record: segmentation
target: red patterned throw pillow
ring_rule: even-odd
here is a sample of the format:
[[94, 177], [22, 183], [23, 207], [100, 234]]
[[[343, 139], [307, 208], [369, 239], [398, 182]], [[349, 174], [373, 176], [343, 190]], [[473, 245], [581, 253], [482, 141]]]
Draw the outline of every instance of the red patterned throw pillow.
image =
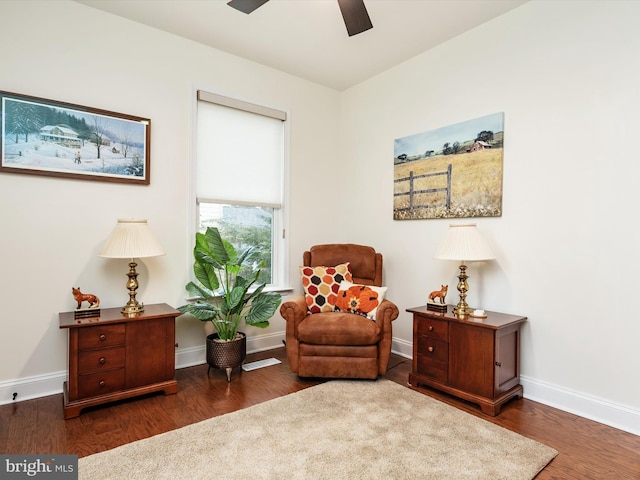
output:
[[356, 284], [347, 281], [343, 281], [340, 286], [335, 305], [335, 311], [347, 312], [364, 316], [375, 322], [376, 319], [377, 308], [383, 300], [388, 287], [380, 287]]
[[331, 267], [322, 266], [310, 267], [300, 267], [300, 272], [307, 306], [310, 313], [317, 313], [334, 311], [335, 304], [340, 285], [343, 280], [350, 282], [352, 281], [352, 275], [350, 269], [350, 262]]

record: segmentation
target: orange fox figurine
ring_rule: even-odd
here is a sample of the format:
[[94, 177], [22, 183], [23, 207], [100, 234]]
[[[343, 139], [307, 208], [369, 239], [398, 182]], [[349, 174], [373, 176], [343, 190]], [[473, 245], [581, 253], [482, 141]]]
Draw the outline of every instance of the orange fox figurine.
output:
[[89, 308], [99, 308], [100, 304], [100, 300], [96, 295], [90, 294], [84, 294], [80, 291], [80, 287], [76, 288], [72, 288], [72, 292], [74, 297], [77, 302], [77, 309], [81, 308], [81, 304], [85, 301], [89, 303]]
[[441, 299], [439, 303], [443, 304], [445, 303], [445, 299], [448, 289], [448, 285], [441, 285], [441, 289], [430, 293], [428, 298], [429, 300], [430, 301], [435, 303], [435, 299], [437, 298]]

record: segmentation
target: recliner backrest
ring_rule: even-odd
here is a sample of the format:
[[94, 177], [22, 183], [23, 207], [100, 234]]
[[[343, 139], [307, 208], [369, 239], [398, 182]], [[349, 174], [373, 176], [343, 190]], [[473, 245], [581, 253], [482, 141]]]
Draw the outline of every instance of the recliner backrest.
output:
[[305, 251], [303, 255], [303, 260], [304, 266], [333, 266], [348, 262], [349, 261], [354, 283], [369, 285], [382, 286], [382, 269], [383, 259], [381, 253], [376, 253], [374, 248], [367, 246], [352, 244], [325, 244], [312, 246], [309, 251]]

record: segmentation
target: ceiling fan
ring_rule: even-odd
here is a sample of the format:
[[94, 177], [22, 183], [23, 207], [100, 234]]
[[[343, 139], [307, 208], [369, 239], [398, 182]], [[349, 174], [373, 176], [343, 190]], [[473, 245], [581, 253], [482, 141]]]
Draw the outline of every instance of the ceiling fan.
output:
[[[372, 28], [372, 24], [363, 0], [337, 0], [347, 29], [348, 35], [353, 36], [363, 32]], [[231, 0], [226, 4], [244, 13], [249, 14], [270, 0]]]

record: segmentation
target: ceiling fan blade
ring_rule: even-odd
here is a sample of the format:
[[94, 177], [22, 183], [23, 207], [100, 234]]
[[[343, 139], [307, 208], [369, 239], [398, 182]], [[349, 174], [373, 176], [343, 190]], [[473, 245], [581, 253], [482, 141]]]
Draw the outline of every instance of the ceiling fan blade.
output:
[[233, 8], [242, 12], [246, 14], [250, 14], [251, 13], [258, 8], [263, 5], [270, 0], [231, 0], [226, 4]]
[[365, 6], [364, 4], [364, 0], [338, 0], [340, 8], [347, 30], [349, 36], [353, 36], [363, 32], [372, 28], [373, 26]]

